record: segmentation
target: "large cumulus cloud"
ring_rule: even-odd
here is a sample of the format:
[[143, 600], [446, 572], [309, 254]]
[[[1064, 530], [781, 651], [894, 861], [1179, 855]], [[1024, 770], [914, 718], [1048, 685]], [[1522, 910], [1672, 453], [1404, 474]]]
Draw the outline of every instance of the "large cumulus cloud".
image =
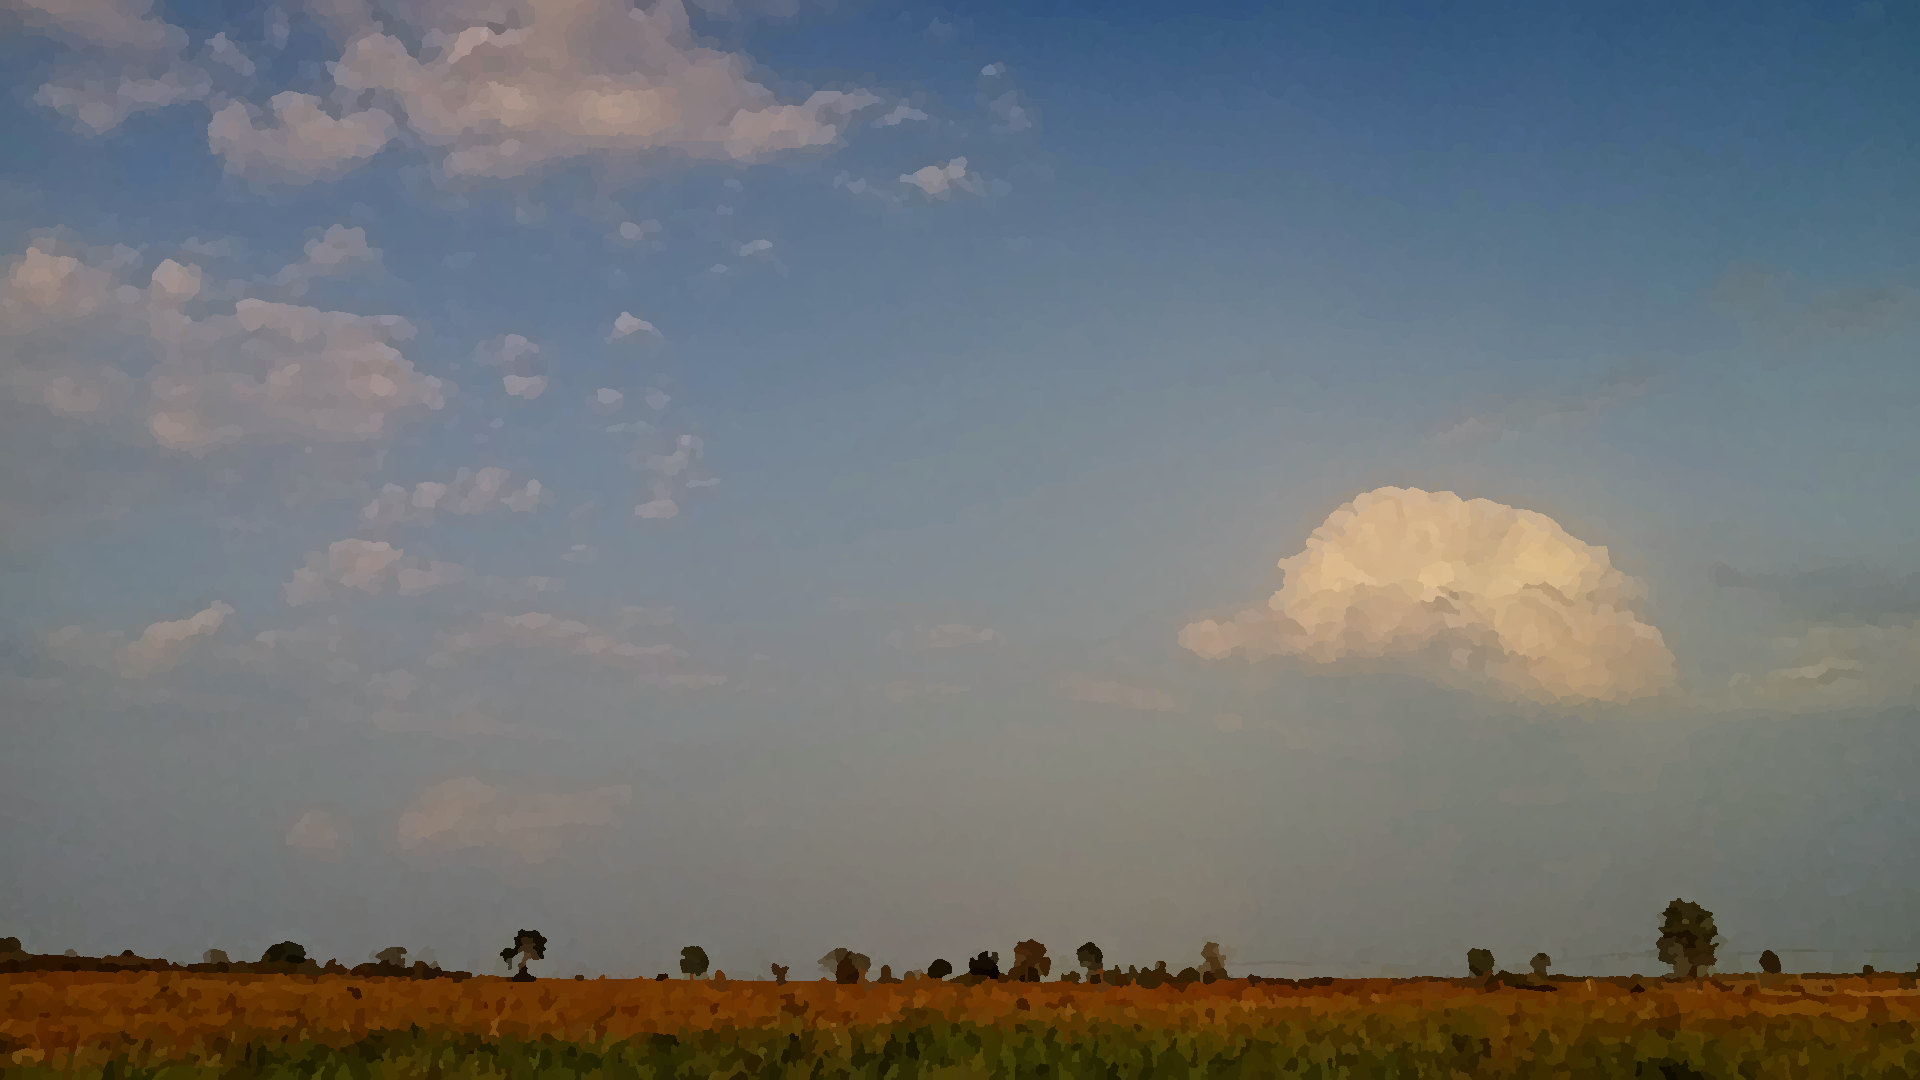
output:
[[1544, 515], [1482, 499], [1463, 499], [1453, 493], [1386, 487], [1360, 495], [1333, 513], [1308, 539], [1305, 549], [1278, 562], [1285, 583], [1265, 603], [1223, 619], [1198, 619], [1179, 632], [1180, 645], [1204, 658], [1288, 656], [1323, 665], [1348, 660], [1398, 661], [1433, 680], [1510, 699], [1550, 703], [1629, 700], [1657, 694], [1674, 683], [1674, 659], [1657, 629], [1641, 620], [1634, 607], [1645, 596], [1641, 584], [1612, 566], [1606, 548], [1587, 544]]

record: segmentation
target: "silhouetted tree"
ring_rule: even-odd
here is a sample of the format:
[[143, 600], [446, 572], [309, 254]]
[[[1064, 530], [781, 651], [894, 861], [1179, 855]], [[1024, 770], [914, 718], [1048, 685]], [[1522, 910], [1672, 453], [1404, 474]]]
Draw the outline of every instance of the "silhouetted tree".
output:
[[968, 961], [969, 977], [988, 979], [996, 979], [1000, 978], [999, 961], [999, 953], [984, 951]]
[[1759, 961], [1762, 971], [1770, 975], [1778, 975], [1781, 971], [1781, 962], [1777, 954], [1770, 949], [1764, 951], [1760, 956]]
[[1201, 951], [1203, 961], [1202, 974], [1203, 978], [1209, 976], [1215, 979], [1223, 979], [1227, 977], [1227, 972], [1223, 956], [1219, 944], [1215, 942], [1206, 942]]
[[1533, 975], [1540, 978], [1545, 978], [1552, 963], [1550, 956], [1543, 952], [1537, 952], [1531, 959], [1530, 964]]
[[681, 951], [680, 970], [691, 979], [704, 975], [708, 969], [709, 961], [708, 956], [700, 946], [687, 946]]
[[789, 968], [776, 963], [771, 965], [771, 972], [775, 979], [777, 985], [784, 985], [785, 983]]
[[1490, 950], [1479, 948], [1469, 950], [1467, 958], [1470, 974], [1477, 978], [1482, 978], [1492, 975], [1494, 968], [1494, 958]]
[[544, 959], [547, 939], [537, 931], [522, 929], [517, 933], [512, 946], [503, 950], [500, 955], [503, 961], [511, 966], [517, 956], [519, 960], [519, 969], [513, 977], [514, 981], [533, 981], [534, 977], [527, 970], [528, 961]]
[[0, 955], [7, 955], [20, 954], [24, 952], [19, 937], [8, 936], [0, 939]]
[[1712, 913], [1695, 903], [1677, 898], [1665, 909], [1657, 946], [1660, 960], [1673, 966], [1676, 975], [1698, 976], [1702, 968], [1708, 968], [1714, 965], [1718, 936]]
[[203, 963], [214, 964], [231, 964], [227, 953], [219, 949], [209, 948], [203, 954]]
[[943, 958], [939, 958], [930, 964], [927, 970], [928, 977], [934, 980], [939, 980], [951, 975], [954, 969], [951, 963]]
[[1076, 958], [1079, 965], [1087, 971], [1089, 978], [1103, 969], [1104, 956], [1101, 950], [1095, 943], [1088, 941], [1079, 947], [1076, 953]]
[[1015, 981], [1030, 982], [1039, 982], [1050, 970], [1051, 961], [1046, 954], [1046, 947], [1036, 940], [1030, 939], [1016, 943], [1013, 965], [1009, 974]]
[[407, 951], [405, 947], [393, 946], [380, 950], [373, 954], [374, 961], [383, 967], [404, 968]]
[[876, 982], [882, 984], [896, 984], [903, 981], [893, 976], [891, 969], [889, 965], [882, 965], [880, 975]]
[[819, 960], [819, 966], [837, 983], [851, 985], [859, 982], [872, 965], [869, 957], [853, 952], [847, 948], [841, 947], [833, 950]]
[[287, 964], [303, 964], [307, 962], [307, 955], [303, 946], [293, 941], [284, 941], [270, 946], [262, 955], [260, 963]]

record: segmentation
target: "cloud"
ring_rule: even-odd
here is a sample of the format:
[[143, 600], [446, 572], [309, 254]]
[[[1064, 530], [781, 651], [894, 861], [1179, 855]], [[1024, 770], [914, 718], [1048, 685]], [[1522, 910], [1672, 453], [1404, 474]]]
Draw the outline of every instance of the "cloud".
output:
[[300, 816], [284, 836], [287, 846], [306, 855], [334, 860], [343, 852], [345, 832], [343, 824], [334, 816], [324, 811], [310, 810]]
[[596, 392], [593, 400], [593, 404], [596, 411], [605, 414], [617, 411], [622, 405], [624, 401], [624, 395], [621, 391], [611, 388], [599, 388]]
[[1711, 290], [1712, 304], [1725, 314], [1771, 334], [1880, 333], [1892, 332], [1920, 319], [1920, 287], [1905, 283], [1815, 290], [1805, 288], [1786, 275], [1759, 266], [1737, 266], [1729, 269]]
[[439, 653], [446, 658], [465, 653], [496, 651], [505, 648], [542, 650], [601, 660], [615, 665], [651, 669], [686, 658], [685, 652], [672, 644], [639, 645], [578, 621], [538, 611], [515, 615], [487, 613], [467, 629], [448, 635]]
[[873, 127], [886, 127], [895, 126], [903, 122], [923, 120], [927, 119], [927, 114], [922, 111], [912, 107], [906, 101], [901, 101], [889, 112], [873, 121]]
[[314, 279], [351, 272], [356, 269], [372, 269], [381, 266], [382, 251], [368, 245], [364, 228], [336, 225], [328, 227], [321, 236], [308, 242], [302, 259], [285, 267], [272, 277], [273, 284], [286, 288], [295, 296], [303, 295]]
[[956, 189], [980, 195], [984, 190], [978, 176], [967, 172], [967, 158], [957, 157], [948, 162], [925, 166], [913, 172], [900, 175], [900, 182], [917, 187], [929, 197], [946, 198]]
[[736, 249], [739, 256], [748, 257], [769, 250], [774, 246], [772, 241], [762, 238], [741, 245]]
[[629, 785], [610, 785], [575, 793], [513, 793], [494, 787], [472, 776], [445, 781], [423, 790], [400, 814], [395, 831], [399, 844], [407, 850], [452, 850], [476, 847], [497, 847], [530, 862], [541, 862], [552, 855], [578, 828], [614, 825], [617, 810], [631, 802], [632, 791]]
[[645, 395], [644, 399], [649, 407], [657, 411], [664, 410], [672, 398], [667, 394], [656, 388], [650, 388]]
[[705, 159], [752, 161], [785, 151], [831, 145], [851, 114], [878, 102], [866, 91], [819, 90], [798, 103], [779, 103], [768, 89], [746, 78], [744, 57], [696, 45], [682, 2], [662, 0], [644, 9], [613, 0], [579, 0], [566, 4], [509, 4], [491, 24], [459, 5], [412, 5], [420, 52], [366, 20], [332, 69], [335, 85], [348, 94], [370, 94], [401, 118], [418, 141], [439, 153], [439, 170], [447, 179], [514, 178], [548, 165], [579, 158], [672, 154]]
[[213, 113], [208, 129], [209, 151], [221, 158], [228, 173], [297, 186], [337, 178], [365, 163], [396, 137], [397, 129], [393, 116], [378, 107], [344, 113], [337, 118], [327, 112], [320, 97], [288, 90], [269, 99], [270, 116], [265, 126], [255, 126], [258, 111], [239, 101], [228, 103]]
[[1017, 91], [1009, 90], [991, 100], [988, 107], [990, 113], [997, 121], [991, 128], [996, 132], [1006, 133], [1023, 131], [1033, 127], [1030, 114], [1027, 108], [1020, 103]]
[[331, 598], [333, 586], [351, 588], [371, 595], [391, 590], [406, 596], [417, 595], [466, 580], [466, 569], [454, 563], [405, 557], [403, 551], [386, 542], [352, 538], [333, 542], [325, 552], [314, 552], [282, 587], [288, 605], [299, 606]]
[[[396, 419], [442, 407], [449, 385], [417, 372], [395, 345], [412, 339], [414, 326], [398, 316], [366, 316], [248, 298], [235, 301], [232, 314], [192, 315], [187, 305], [203, 293], [198, 267], [165, 259], [138, 285], [139, 252], [123, 247], [66, 253], [55, 240], [42, 238], [15, 259], [0, 286], [0, 331], [14, 339], [13, 363], [0, 372], [0, 385], [16, 398], [68, 416], [117, 425], [124, 433], [194, 457], [236, 443], [358, 442], [386, 436]], [[130, 352], [153, 360], [138, 377], [112, 363]]]
[[1437, 428], [1429, 438], [1434, 445], [1451, 447], [1474, 445], [1500, 440], [1537, 430], [1579, 423], [1642, 394], [1652, 377], [1648, 370], [1636, 367], [1618, 369], [1603, 377], [1593, 389], [1579, 395], [1557, 398], [1505, 398], [1486, 408]]
[[473, 359], [477, 364], [501, 369], [502, 388], [508, 395], [533, 401], [544, 392], [548, 384], [540, 347], [522, 335], [508, 334], [484, 342], [476, 348]]
[[548, 381], [546, 376], [522, 376], [507, 374], [502, 379], [504, 391], [509, 395], [527, 400], [534, 400], [544, 392]]
[[615, 238], [627, 243], [637, 243], [644, 240], [649, 236], [662, 231], [658, 221], [649, 220], [641, 222], [623, 221], [612, 234]]
[[1832, 623], [1876, 623], [1891, 617], [1920, 615], [1920, 573], [1897, 574], [1860, 564], [1838, 564], [1785, 573], [1748, 573], [1718, 564], [1711, 569], [1711, 581], [1716, 587], [1749, 591], [1776, 598], [1787, 611], [1808, 620]]
[[619, 340], [643, 331], [656, 337], [660, 336], [659, 331], [649, 322], [624, 311], [615, 319], [608, 341]]
[[1099, 680], [1077, 673], [1062, 677], [1055, 685], [1054, 690], [1056, 694], [1069, 700], [1086, 703], [1111, 705], [1139, 711], [1176, 713], [1186, 711], [1186, 707], [1164, 692], [1110, 680]]
[[47, 636], [46, 642], [49, 654], [63, 663], [108, 671], [123, 678], [134, 679], [160, 674], [177, 667], [200, 640], [213, 636], [236, 610], [231, 605], [218, 601], [184, 619], [156, 622], [146, 627], [136, 639], [128, 643], [118, 631], [99, 631], [80, 626], [67, 626]]
[[1760, 671], [1736, 674], [1729, 682], [1728, 705], [1798, 713], [1811, 713], [1920, 704], [1920, 620], [1877, 625], [1813, 625], [1772, 642], [1773, 660]]
[[664, 520], [676, 517], [680, 509], [676, 497], [690, 489], [711, 486], [718, 481], [702, 475], [701, 467], [704, 445], [702, 439], [690, 434], [681, 434], [675, 439], [673, 452], [661, 454], [656, 446], [650, 444], [656, 435], [643, 431], [642, 440], [630, 456], [630, 463], [648, 473], [651, 498], [635, 506], [634, 516], [641, 519]]
[[438, 512], [470, 516], [502, 510], [525, 513], [535, 510], [540, 502], [543, 488], [539, 481], [531, 478], [517, 484], [508, 470], [496, 466], [477, 469], [458, 469], [450, 482], [429, 481], [417, 483], [410, 489], [394, 484], [384, 485], [376, 498], [363, 507], [360, 517], [369, 526], [381, 526], [430, 522]]
[[1179, 632], [1179, 645], [1205, 658], [1289, 656], [1321, 665], [1356, 659], [1397, 661], [1433, 680], [1506, 698], [1540, 702], [1623, 701], [1658, 694], [1674, 683], [1674, 659], [1658, 631], [1640, 620], [1634, 610], [1643, 586], [1611, 566], [1606, 548], [1584, 544], [1544, 515], [1481, 499], [1463, 500], [1452, 493], [1388, 487], [1364, 493], [1332, 514], [1310, 537], [1304, 551], [1279, 561], [1285, 584], [1263, 605], [1225, 619], [1196, 619]]
[[98, 136], [116, 129], [132, 114], [205, 99], [212, 93], [212, 82], [205, 70], [191, 63], [175, 62], [159, 73], [149, 75], [91, 68], [68, 72], [41, 86], [34, 96], [35, 103], [61, 114], [86, 134]]
[[887, 638], [888, 644], [897, 649], [915, 651], [958, 647], [991, 642], [997, 640], [996, 632], [990, 629], [973, 627], [962, 624], [951, 623], [932, 626], [919, 626], [891, 631]]
[[147, 52], [179, 51], [187, 45], [184, 31], [151, 14], [152, 0], [12, 0], [7, 6], [31, 26], [64, 37], [73, 43], [86, 46]]

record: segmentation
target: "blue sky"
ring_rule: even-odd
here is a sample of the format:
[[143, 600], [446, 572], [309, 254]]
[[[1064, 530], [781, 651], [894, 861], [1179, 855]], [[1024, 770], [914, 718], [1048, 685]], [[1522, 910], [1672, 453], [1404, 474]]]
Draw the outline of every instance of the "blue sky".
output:
[[1832, 949], [1819, 963], [1911, 964], [1916, 815], [1897, 767], [1916, 753], [1920, 261], [1914, 5], [1478, 6], [1442, 17], [1397, 6], [911, 5], [630, 7], [616, 0], [139, 6], [136, 0], [15, 0], [4, 10], [0, 310], [0, 696], [9, 744], [1, 915], [32, 948], [242, 955], [289, 936], [345, 960], [397, 942], [479, 970], [520, 925], [549, 933], [553, 972], [653, 973], [695, 940], [736, 976], [850, 945], [904, 971], [1037, 935], [1062, 955], [1090, 936], [1123, 963], [1176, 962], [1216, 939], [1240, 960], [1301, 959], [1323, 973], [1452, 972], [1472, 944], [1517, 963], [1539, 948], [1585, 970], [1652, 970], [1652, 924], [1675, 893], [1718, 911], [1732, 965], [1767, 947]]

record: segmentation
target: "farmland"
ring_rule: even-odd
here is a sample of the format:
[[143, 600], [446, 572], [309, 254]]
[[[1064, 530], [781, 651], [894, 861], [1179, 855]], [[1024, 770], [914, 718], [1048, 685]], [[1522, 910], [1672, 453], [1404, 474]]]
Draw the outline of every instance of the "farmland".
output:
[[1157, 987], [991, 982], [974, 985], [916, 979], [901, 983], [555, 980], [531, 982], [158, 972], [40, 972], [0, 975], [0, 1067], [11, 1076], [293, 1077], [636, 1076], [1062, 1076], [1909, 1077], [1920, 1076], [1920, 994], [1904, 976], [1732, 976], [1698, 980], [1558, 979], [1528, 988], [1463, 980], [1320, 980], [1314, 985], [1241, 979]]

